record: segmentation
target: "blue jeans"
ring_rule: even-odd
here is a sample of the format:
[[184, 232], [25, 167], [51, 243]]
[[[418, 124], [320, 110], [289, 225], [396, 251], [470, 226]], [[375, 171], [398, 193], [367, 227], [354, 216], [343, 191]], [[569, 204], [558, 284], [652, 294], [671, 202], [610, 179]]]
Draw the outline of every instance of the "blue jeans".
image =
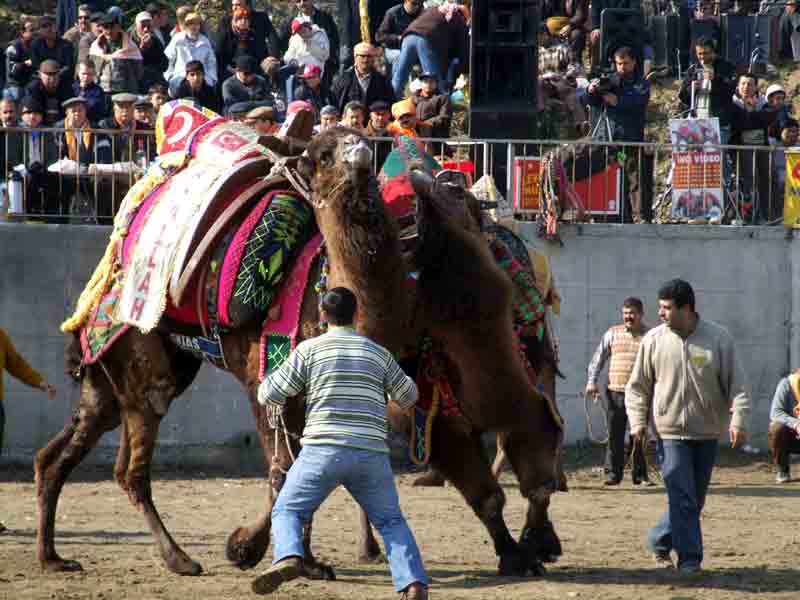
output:
[[304, 557], [303, 525], [310, 520], [316, 510], [338, 485], [343, 485], [363, 509], [384, 540], [385, 549], [395, 588], [399, 592], [416, 582], [427, 585], [429, 581], [415, 540], [401, 511], [388, 454], [331, 445], [306, 445], [290, 469], [285, 483], [272, 509], [273, 563], [292, 556]]
[[414, 34], [409, 34], [403, 37], [400, 54], [392, 74], [392, 85], [396, 97], [400, 99], [405, 96], [404, 91], [411, 70], [417, 63], [421, 64], [423, 72], [429, 72], [434, 74], [438, 81], [439, 89], [445, 89], [439, 65], [439, 59], [432, 46], [424, 37]]
[[703, 557], [702, 534], [700, 524], [700, 518], [718, 449], [718, 440], [679, 440], [665, 439], [660, 441], [663, 457], [661, 461], [662, 474], [668, 497], [668, 508], [655, 526], [649, 530], [647, 542], [649, 549], [654, 552], [665, 553], [675, 550], [678, 557], [678, 567], [687, 566], [700, 566]]

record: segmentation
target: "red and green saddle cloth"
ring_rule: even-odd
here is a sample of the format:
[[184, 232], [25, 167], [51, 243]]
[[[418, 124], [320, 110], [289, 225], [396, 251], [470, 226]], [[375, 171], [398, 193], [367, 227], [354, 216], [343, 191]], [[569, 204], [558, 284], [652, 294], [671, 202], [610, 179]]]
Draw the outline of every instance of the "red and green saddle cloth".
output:
[[416, 381], [419, 395], [418, 400], [413, 409], [411, 435], [409, 445], [411, 462], [418, 465], [427, 465], [430, 459], [431, 445], [431, 434], [435, 418], [440, 414], [447, 416], [462, 415], [447, 377], [447, 359], [441, 348], [431, 338], [426, 338], [421, 345]]

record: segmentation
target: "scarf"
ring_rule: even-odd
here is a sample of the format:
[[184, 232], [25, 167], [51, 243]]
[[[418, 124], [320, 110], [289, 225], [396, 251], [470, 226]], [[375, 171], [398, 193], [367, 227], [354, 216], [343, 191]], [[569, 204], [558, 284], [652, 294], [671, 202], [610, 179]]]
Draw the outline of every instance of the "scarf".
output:
[[79, 153], [78, 142], [76, 133], [79, 129], [83, 129], [82, 140], [84, 147], [90, 148], [92, 141], [92, 134], [90, 130], [90, 124], [87, 120], [82, 127], [76, 127], [71, 117], [65, 118], [65, 136], [67, 147], [67, 152], [68, 158], [74, 161], [78, 162]]

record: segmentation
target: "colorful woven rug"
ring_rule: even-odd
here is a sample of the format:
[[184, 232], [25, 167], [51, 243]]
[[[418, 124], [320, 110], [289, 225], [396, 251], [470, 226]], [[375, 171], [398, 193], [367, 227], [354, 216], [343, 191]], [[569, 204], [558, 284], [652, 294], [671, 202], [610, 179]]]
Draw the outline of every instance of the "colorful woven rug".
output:
[[277, 307], [279, 314], [275, 319], [266, 319], [262, 333], [260, 347], [259, 379], [262, 381], [285, 361], [291, 351], [295, 347], [304, 295], [309, 283], [308, 279], [312, 264], [319, 254], [323, 244], [323, 236], [318, 232], [305, 246], [295, 261], [290, 274], [274, 300], [273, 307]]
[[447, 416], [457, 416], [462, 414], [447, 377], [447, 358], [439, 346], [429, 338], [425, 338], [421, 346], [416, 382], [420, 396], [412, 411], [411, 435], [409, 444], [410, 460], [417, 465], [427, 465], [430, 459], [431, 447], [431, 433], [435, 419], [440, 414]]
[[536, 337], [540, 342], [544, 337], [545, 321], [547, 306], [541, 293], [537, 287], [532, 274], [522, 263], [515, 258], [506, 244], [496, 237], [488, 242], [497, 263], [508, 275], [514, 283], [512, 304], [514, 323], [519, 335], [523, 337]]
[[84, 364], [93, 364], [105, 353], [118, 338], [128, 330], [129, 325], [113, 320], [112, 315], [119, 298], [121, 286], [116, 281], [109, 292], [103, 296], [81, 331], [80, 336]]
[[416, 217], [416, 194], [410, 182], [408, 175], [412, 164], [418, 164], [431, 173], [441, 170], [441, 166], [433, 157], [425, 151], [424, 144], [415, 139], [405, 136], [399, 136], [395, 141], [396, 146], [388, 155], [378, 176], [383, 199], [391, 215], [397, 220], [400, 227], [400, 237], [403, 239], [417, 235]]

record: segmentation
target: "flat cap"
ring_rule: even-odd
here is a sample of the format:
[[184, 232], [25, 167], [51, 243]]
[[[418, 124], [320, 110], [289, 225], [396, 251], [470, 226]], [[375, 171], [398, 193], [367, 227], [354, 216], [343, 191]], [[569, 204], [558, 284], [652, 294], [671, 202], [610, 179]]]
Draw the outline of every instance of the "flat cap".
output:
[[116, 104], [123, 104], [127, 103], [132, 104], [137, 101], [137, 95], [130, 93], [116, 93], [111, 98], [112, 102]]
[[372, 102], [369, 106], [369, 112], [383, 112], [388, 111], [392, 108], [389, 102], [378, 100], [379, 101]]
[[424, 72], [419, 75], [418, 79], [422, 80], [431, 79], [436, 80], [438, 79], [434, 73], [430, 72]]
[[268, 119], [274, 121], [276, 120], [276, 115], [274, 109], [270, 106], [260, 106], [250, 110], [246, 116], [247, 118], [258, 119]]
[[85, 98], [77, 96], [76, 97], [72, 97], [64, 101], [61, 105], [64, 109], [77, 105], [81, 104], [85, 106], [88, 104]]
[[148, 107], [152, 108], [154, 106], [148, 96], [139, 96], [134, 103], [134, 108]]
[[320, 115], [330, 115], [339, 116], [339, 111], [336, 106], [330, 105], [325, 105], [320, 111]]

